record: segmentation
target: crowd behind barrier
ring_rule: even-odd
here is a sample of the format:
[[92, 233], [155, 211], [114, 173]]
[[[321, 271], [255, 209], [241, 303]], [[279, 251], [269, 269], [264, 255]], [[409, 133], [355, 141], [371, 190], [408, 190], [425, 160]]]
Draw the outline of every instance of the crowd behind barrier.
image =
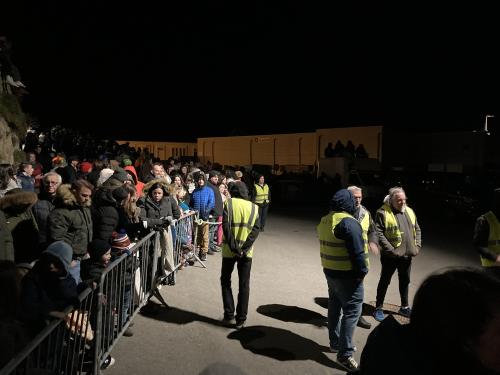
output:
[[[46, 374], [98, 374], [105, 362], [110, 360], [110, 352], [143, 306], [145, 306], [153, 295], [159, 296], [158, 289], [161, 284], [175, 284], [175, 273], [188, 261], [195, 260], [191, 245], [196, 233], [196, 212], [189, 212], [171, 226], [152, 231], [131, 247], [130, 254], [124, 254], [108, 265], [95, 289], [88, 288], [79, 295], [79, 305], [66, 308], [62, 316], [51, 321], [28, 345], [0, 370], [0, 375], [41, 373]], [[160, 236], [169, 236], [173, 239], [172, 245], [162, 249], [160, 243]]]

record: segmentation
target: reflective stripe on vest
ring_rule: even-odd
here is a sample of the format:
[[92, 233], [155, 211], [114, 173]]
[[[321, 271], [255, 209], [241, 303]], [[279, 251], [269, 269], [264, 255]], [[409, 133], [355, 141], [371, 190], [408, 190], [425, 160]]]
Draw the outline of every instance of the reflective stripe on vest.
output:
[[[258, 216], [258, 207], [251, 202], [244, 199], [236, 198], [229, 198], [224, 204], [229, 216], [228, 220], [230, 224], [230, 229], [235, 239], [238, 243], [240, 247], [245, 243], [254, 226]], [[222, 257], [233, 257], [237, 255], [231, 251], [231, 250], [225, 241], [222, 248]], [[247, 257], [251, 258], [253, 255], [253, 246], [247, 251]]]
[[256, 195], [255, 198], [255, 203], [258, 204], [267, 203], [269, 200], [268, 195], [269, 197], [269, 188], [267, 184], [264, 184], [264, 186], [258, 185], [260, 184], [255, 184]]
[[[384, 235], [394, 248], [396, 248], [400, 246], [402, 242], [402, 237], [401, 232], [398, 225], [397, 220], [390, 206], [385, 203], [382, 207], [385, 213], [385, 230]], [[414, 240], [416, 246], [416, 230], [415, 226], [416, 220], [416, 216], [412, 209], [407, 206], [405, 210], [410, 220], [412, 227]]]
[[[490, 211], [483, 215], [487, 221], [489, 226], [488, 249], [498, 255], [500, 255], [500, 223], [499, 221], [493, 212]], [[481, 256], [481, 262], [482, 266], [487, 267], [491, 267], [497, 265], [494, 261], [487, 259]]]
[[[322, 218], [321, 221], [317, 227], [317, 231], [319, 238], [321, 263], [324, 268], [334, 270], [347, 271], [352, 270], [352, 263], [350, 259], [349, 253], [345, 245], [345, 241], [335, 237], [334, 232], [335, 227], [339, 224], [342, 219], [347, 218], [354, 218], [350, 215], [344, 212], [332, 212]], [[367, 262], [367, 255], [365, 252], [365, 258]]]

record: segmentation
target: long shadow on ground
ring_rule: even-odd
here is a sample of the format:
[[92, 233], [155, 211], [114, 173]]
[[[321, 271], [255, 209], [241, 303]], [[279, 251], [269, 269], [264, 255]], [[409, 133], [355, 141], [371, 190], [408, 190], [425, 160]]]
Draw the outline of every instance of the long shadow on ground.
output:
[[257, 308], [257, 312], [263, 315], [286, 322], [302, 323], [309, 324], [319, 327], [323, 327], [327, 326], [326, 317], [316, 312], [296, 306], [290, 306], [279, 304], [270, 304], [266, 305], [262, 305]]
[[218, 320], [185, 310], [174, 307], [169, 307], [167, 308], [161, 305], [154, 303], [150, 301], [148, 304], [149, 309], [140, 312], [143, 316], [148, 318], [166, 322], [176, 324], [182, 325], [191, 323], [197, 321], [217, 326], [221, 326], [221, 322]]
[[265, 326], [249, 326], [237, 331], [230, 333], [227, 337], [234, 340], [239, 340], [243, 348], [252, 352], [252, 353], [272, 358], [281, 361], [304, 360], [312, 360], [327, 367], [339, 369], [344, 369], [339, 365], [330, 359], [323, 353], [330, 348], [318, 344], [310, 339], [305, 338], [290, 331], [278, 328]]

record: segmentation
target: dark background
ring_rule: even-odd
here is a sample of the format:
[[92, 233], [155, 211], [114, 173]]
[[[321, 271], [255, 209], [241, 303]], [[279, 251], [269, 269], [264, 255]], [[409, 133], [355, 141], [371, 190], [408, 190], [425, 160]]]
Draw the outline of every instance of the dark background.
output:
[[[390, 6], [358, 4], [349, 7], [312, 2], [164, 2], [142, 1], [129, 4], [103, 1], [12, 1], [1, 6], [0, 33], [8, 36], [14, 43], [13, 57], [31, 94], [24, 99], [24, 107], [47, 126], [58, 124], [88, 130], [97, 135], [134, 139], [193, 140], [200, 136], [305, 131], [328, 127], [375, 124], [393, 128], [422, 129], [481, 129], [486, 114], [500, 114], [498, 26], [493, 6], [474, 4]], [[488, 123], [495, 127], [498, 118]]]

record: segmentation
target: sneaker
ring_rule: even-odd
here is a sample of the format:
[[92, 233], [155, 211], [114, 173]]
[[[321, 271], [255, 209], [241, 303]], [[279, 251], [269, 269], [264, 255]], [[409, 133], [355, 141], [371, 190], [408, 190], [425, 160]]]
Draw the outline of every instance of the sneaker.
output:
[[104, 362], [101, 366], [101, 370], [104, 370], [110, 367], [115, 363], [115, 359], [110, 355], [108, 355]]
[[217, 252], [215, 253], [221, 252], [221, 247], [217, 246], [216, 246], [211, 250], [215, 252]]
[[357, 326], [366, 329], [370, 329], [371, 327], [371, 323], [366, 320], [363, 316], [360, 316], [359, 320], [358, 321]]
[[216, 254], [215, 253], [212, 249], [209, 249], [207, 252], [207, 254], [212, 255]]
[[236, 319], [234, 317], [230, 318], [226, 318], [226, 317], [222, 319], [221, 324], [226, 327], [231, 328], [235, 327], [236, 325]]
[[235, 327], [238, 330], [242, 329], [244, 327], [245, 323], [245, 321], [237, 321]]
[[132, 337], [134, 334], [133, 330], [132, 330], [129, 325], [129, 328], [128, 328], [124, 331], [123, 336], [128, 337]]
[[355, 360], [352, 356], [348, 357], [344, 357], [342, 358], [338, 357], [337, 359], [338, 363], [339, 363], [344, 367], [350, 372], [354, 372], [358, 371], [359, 367], [358, 363]]
[[384, 320], [385, 318], [385, 316], [381, 308], [376, 308], [373, 314], [374, 319], [380, 322]]
[[399, 310], [399, 314], [405, 317], [409, 318], [411, 314], [411, 308], [408, 306], [404, 307], [401, 307]]
[[207, 260], [207, 256], [206, 253], [200, 253], [199, 255], [199, 259], [202, 261], [206, 261]]

